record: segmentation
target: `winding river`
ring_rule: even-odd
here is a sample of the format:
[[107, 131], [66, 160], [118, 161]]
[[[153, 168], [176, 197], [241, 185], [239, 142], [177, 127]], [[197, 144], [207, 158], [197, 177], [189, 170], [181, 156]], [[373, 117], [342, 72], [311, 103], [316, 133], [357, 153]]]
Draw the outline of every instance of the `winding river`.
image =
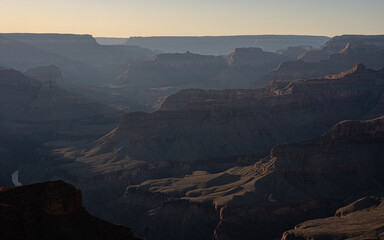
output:
[[19, 182], [19, 170], [16, 170], [16, 171], [12, 173], [12, 183], [16, 186], [20, 186], [23, 184]]

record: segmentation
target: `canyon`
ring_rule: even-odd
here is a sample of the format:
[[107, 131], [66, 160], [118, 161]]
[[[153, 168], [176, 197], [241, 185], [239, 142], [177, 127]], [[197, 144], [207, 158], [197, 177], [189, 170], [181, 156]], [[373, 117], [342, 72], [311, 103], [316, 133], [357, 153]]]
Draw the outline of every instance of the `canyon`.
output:
[[100, 45], [91, 35], [55, 34], [0, 34], [0, 186], [22, 185], [0, 188], [0, 197], [2, 230], [9, 239], [50, 239], [54, 236], [62, 236], [56, 239], [136, 239], [133, 235], [147, 240], [198, 239], [206, 240], [255, 239], [381, 239], [382, 227], [378, 221], [382, 216], [384, 137], [384, 36], [343, 35], [332, 38], [302, 38], [289, 37], [282, 39], [264, 37], [265, 46], [239, 46], [228, 51], [217, 42], [217, 49], [212, 48], [210, 53], [186, 41], [192, 49], [161, 53], [148, 46], [129, 46], [134, 41], [161, 41], [165, 39], [132, 39], [119, 45]]

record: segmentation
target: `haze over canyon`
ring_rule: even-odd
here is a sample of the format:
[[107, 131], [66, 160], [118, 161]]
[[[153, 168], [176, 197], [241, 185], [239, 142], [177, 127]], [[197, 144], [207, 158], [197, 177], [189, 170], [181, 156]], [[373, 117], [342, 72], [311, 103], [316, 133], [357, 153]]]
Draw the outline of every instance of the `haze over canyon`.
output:
[[340, 35], [335, 37], [302, 35], [255, 35], [188, 37], [136, 37], [124, 38], [94, 37], [90, 35], [43, 33], [0, 33], [0, 239], [67, 239], [228, 240], [307, 240], [384, 239], [384, 35]]

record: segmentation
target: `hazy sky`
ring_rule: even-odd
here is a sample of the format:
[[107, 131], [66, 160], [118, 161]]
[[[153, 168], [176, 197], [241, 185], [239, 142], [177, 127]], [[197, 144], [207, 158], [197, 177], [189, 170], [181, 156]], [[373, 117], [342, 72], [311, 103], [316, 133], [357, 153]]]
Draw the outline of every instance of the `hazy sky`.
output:
[[97, 36], [123, 37], [136, 36], [158, 36], [229, 35], [274, 34], [304, 34], [333, 36], [343, 34], [384, 34], [384, 0], [188, 0], [46, 0], [0, 0], [0, 32], [39, 32], [62, 33], [87, 33]]

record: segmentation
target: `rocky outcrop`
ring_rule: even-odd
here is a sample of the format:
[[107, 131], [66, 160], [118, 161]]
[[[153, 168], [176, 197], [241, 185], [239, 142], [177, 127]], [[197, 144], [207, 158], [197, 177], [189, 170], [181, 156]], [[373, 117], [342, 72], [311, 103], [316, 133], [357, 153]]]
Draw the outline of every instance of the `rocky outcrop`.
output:
[[322, 46], [319, 48], [308, 52], [299, 58], [305, 62], [318, 62], [322, 60], [325, 60], [332, 55], [344, 49], [347, 44], [351, 42], [359, 42], [364, 43], [368, 45], [372, 45], [377, 46], [382, 49], [384, 48], [384, 35], [343, 35], [334, 37]]
[[82, 206], [81, 192], [73, 186], [60, 181], [20, 186], [22, 187], [6, 187], [0, 188], [0, 226], [2, 237], [8, 239], [97, 239], [101, 240], [112, 239], [123, 239], [127, 240], [136, 238], [132, 236], [132, 232], [126, 227], [114, 224], [98, 219], [86, 212]]
[[[304, 240], [309, 239], [313, 240], [324, 239], [336, 239], [334, 240], [349, 239], [359, 240], [368, 239], [382, 239], [384, 236], [384, 199], [380, 197], [369, 196], [358, 200], [343, 208], [337, 210], [335, 217], [311, 220], [297, 225], [294, 230], [290, 230], [284, 233], [282, 239], [285, 240]], [[344, 213], [340, 216], [340, 212]], [[348, 209], [347, 213], [344, 211]]]
[[[207, 215], [218, 217], [220, 221], [215, 228], [211, 230], [216, 239], [275, 239], [285, 231], [303, 220], [329, 216], [348, 199], [354, 198], [365, 192], [374, 192], [384, 187], [384, 179], [381, 173], [384, 169], [384, 164], [381, 160], [384, 155], [384, 116], [376, 119], [361, 121], [344, 121], [338, 124], [330, 131], [319, 137], [299, 142], [278, 145], [271, 151], [270, 155], [253, 165], [244, 167], [236, 167], [220, 173], [212, 174], [205, 172], [196, 172], [181, 178], [170, 178], [150, 180], [127, 188], [124, 198], [118, 201], [119, 209], [125, 209], [119, 216], [129, 222], [130, 216], [140, 217], [144, 221], [153, 221], [166, 218], [170, 212], [176, 211], [171, 203], [179, 202], [187, 205], [184, 209], [188, 209], [194, 206], [208, 206], [212, 203], [220, 216], [209, 213], [206, 209]], [[354, 212], [373, 207], [379, 205], [377, 197], [360, 200], [337, 211], [337, 215], [342, 216], [340, 220], [336, 220], [331, 222], [342, 221]], [[316, 235], [311, 235], [313, 229], [317, 229], [318, 224], [309, 221], [289, 232], [300, 233], [309, 233], [309, 237], [304, 239], [324, 239]], [[147, 236], [165, 236], [157, 228], [151, 228]], [[135, 224], [134, 229], [138, 231], [145, 230]], [[185, 234], [186, 229], [178, 229], [179, 234]], [[318, 229], [322, 231], [327, 231], [322, 224]], [[350, 232], [345, 232], [345, 236], [353, 232], [353, 228], [349, 228]], [[299, 237], [295, 238], [286, 237], [286, 239], [303, 239]], [[370, 217], [371, 223], [375, 222], [374, 217]], [[183, 211], [175, 215], [180, 218]], [[134, 210], [136, 214], [127, 214]], [[202, 227], [207, 222], [201, 221]], [[150, 213], [157, 214], [155, 218]], [[135, 205], [134, 209], [128, 207]], [[124, 202], [129, 203], [124, 207]]]
[[350, 42], [338, 52], [331, 55], [325, 60], [317, 62], [305, 62], [302, 60], [286, 62], [280, 65], [277, 69], [273, 70], [264, 77], [264, 81], [269, 82], [279, 80], [291, 80], [303, 78], [317, 78], [326, 75], [336, 74], [340, 72], [346, 71], [351, 68], [357, 63], [362, 63], [370, 68], [376, 69], [380, 69], [384, 67], [384, 50], [374, 45], [367, 45], [363, 43], [355, 42]]

